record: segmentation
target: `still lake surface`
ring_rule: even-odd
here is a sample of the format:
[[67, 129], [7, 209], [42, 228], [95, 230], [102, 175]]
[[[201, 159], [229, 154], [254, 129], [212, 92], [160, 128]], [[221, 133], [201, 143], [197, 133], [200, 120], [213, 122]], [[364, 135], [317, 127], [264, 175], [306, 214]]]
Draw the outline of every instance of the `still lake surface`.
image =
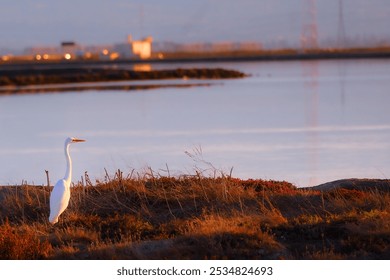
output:
[[227, 63], [151, 65], [152, 69], [187, 67], [220, 67], [240, 70], [252, 76], [242, 79], [218, 80], [181, 80], [138, 82], [133, 84], [210, 84], [190, 87], [172, 87], [130, 91], [114, 90], [35, 94], [0, 95], [0, 185], [19, 184], [23, 181], [36, 184], [46, 184], [45, 170], [49, 171], [52, 184], [65, 174], [63, 143], [67, 136], [85, 138], [88, 142], [71, 145], [71, 153], [74, 168], [73, 177], [76, 182], [87, 171], [92, 181], [104, 179], [105, 169], [111, 175], [118, 169], [122, 170], [125, 176], [132, 172], [142, 174], [149, 168], [162, 175], [194, 174], [196, 170], [210, 176], [232, 173], [233, 177], [290, 181], [300, 187], [310, 186], [342, 178], [390, 178], [390, 60], [323, 60], [317, 61], [263, 62], [243, 62]]

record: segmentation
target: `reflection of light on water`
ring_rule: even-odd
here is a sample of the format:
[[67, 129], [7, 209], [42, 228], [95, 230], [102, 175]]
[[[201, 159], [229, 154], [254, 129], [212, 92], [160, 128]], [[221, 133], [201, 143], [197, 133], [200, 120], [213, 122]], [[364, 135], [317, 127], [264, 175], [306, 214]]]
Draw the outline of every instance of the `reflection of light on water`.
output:
[[148, 72], [152, 70], [152, 68], [151, 64], [135, 64], [133, 68], [134, 71], [139, 71]]
[[[258, 178], [274, 180], [286, 180], [300, 186], [305, 186], [350, 177], [382, 178], [389, 177], [390, 156], [390, 115], [388, 109], [390, 97], [386, 92], [390, 85], [388, 62], [376, 61], [372, 63], [348, 61], [345, 65], [347, 71], [345, 79], [349, 94], [345, 111], [340, 108], [340, 84], [337, 61], [319, 61], [317, 66], [302, 65], [307, 62], [288, 62], [228, 64], [230, 69], [240, 66], [245, 73], [261, 73], [241, 80], [218, 81], [202, 80], [195, 83], [213, 83], [214, 87], [163, 88], [147, 91], [122, 91], [111, 89], [104, 92], [92, 90], [81, 93], [72, 91], [66, 94], [26, 95], [0, 95], [0, 126], [4, 135], [0, 140], [0, 184], [20, 183], [22, 179], [39, 184], [47, 182], [44, 170], [49, 170], [52, 178], [63, 176], [63, 139], [69, 135], [86, 138], [89, 142], [81, 147], [73, 147], [71, 153], [75, 160], [74, 178], [79, 178], [87, 171], [91, 178], [100, 179], [100, 171], [106, 167], [110, 174], [120, 168], [125, 173], [133, 168], [138, 172], [142, 166], [149, 166], [156, 170], [165, 169], [168, 163], [170, 171], [192, 172], [193, 162], [184, 154], [196, 144], [202, 147], [204, 157], [216, 167], [228, 173], [233, 165], [233, 176], [243, 178]], [[153, 85], [156, 81], [111, 82], [106, 85]], [[189, 83], [181, 80], [157, 81], [164, 85]], [[133, 64], [121, 66], [132, 70]], [[159, 69], [164, 68], [163, 64], [154, 64]]]
[[[303, 77], [308, 78], [305, 83], [307, 93], [306, 110], [306, 122], [308, 126], [314, 128], [318, 126], [318, 83], [319, 75], [318, 60], [308, 61], [302, 64], [303, 68]], [[309, 143], [309, 162], [311, 173], [310, 185], [317, 185], [318, 159], [318, 134], [316, 130], [312, 130], [308, 131]]]
[[345, 79], [347, 75], [347, 71], [345, 61], [342, 60], [338, 62], [338, 72], [340, 88], [340, 100], [342, 111], [342, 115], [341, 117], [343, 122], [345, 121], [345, 117], [346, 99], [346, 83]]

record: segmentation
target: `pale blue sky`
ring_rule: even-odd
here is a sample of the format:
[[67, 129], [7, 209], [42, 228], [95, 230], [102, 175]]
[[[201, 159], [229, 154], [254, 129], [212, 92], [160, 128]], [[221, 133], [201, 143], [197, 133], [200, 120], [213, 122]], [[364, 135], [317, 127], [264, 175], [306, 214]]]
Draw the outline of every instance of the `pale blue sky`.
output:
[[[256, 41], [264, 43], [275, 42], [299, 45], [304, 22], [308, 21], [309, 10], [305, 5], [309, 0], [153, 0], [70, 0], [65, 1], [45, 0], [2, 0], [0, 12], [0, 48], [21, 48], [34, 45], [56, 45], [65, 40], [73, 40], [83, 44], [100, 44], [124, 41], [129, 33], [136, 39], [149, 35], [158, 41], [193, 42], [220, 41]], [[344, 10], [344, 25], [347, 36], [352, 39], [367, 38], [390, 41], [390, 0], [343, 0]], [[320, 43], [337, 39], [339, 32], [338, 0], [317, 0], [317, 18], [319, 39]]]

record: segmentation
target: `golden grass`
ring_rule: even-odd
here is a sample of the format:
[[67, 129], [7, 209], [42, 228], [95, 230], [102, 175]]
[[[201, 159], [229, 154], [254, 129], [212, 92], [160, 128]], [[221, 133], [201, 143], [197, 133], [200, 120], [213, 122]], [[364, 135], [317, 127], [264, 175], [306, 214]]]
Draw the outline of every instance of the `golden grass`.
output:
[[112, 178], [107, 174], [103, 181], [91, 182], [86, 175], [86, 187], [79, 183], [71, 189], [71, 199], [68, 209], [61, 215], [59, 223], [53, 226], [48, 223], [50, 188], [39, 186], [16, 186], [0, 187], [0, 259], [6, 259], [388, 259], [390, 255], [390, 192], [373, 187], [364, 190], [338, 189], [326, 191], [299, 189], [287, 182], [256, 180], [242, 180], [225, 176], [210, 178], [199, 175], [175, 177], [165, 177], [148, 172], [143, 175], [125, 177], [119, 170]]

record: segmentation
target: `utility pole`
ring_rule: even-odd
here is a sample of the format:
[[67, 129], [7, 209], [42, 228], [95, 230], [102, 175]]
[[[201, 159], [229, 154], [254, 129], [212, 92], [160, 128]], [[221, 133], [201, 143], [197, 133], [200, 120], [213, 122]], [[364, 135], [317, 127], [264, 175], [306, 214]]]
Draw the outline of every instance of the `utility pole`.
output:
[[316, 0], [304, 0], [304, 5], [303, 9], [304, 11], [303, 13], [304, 19], [301, 37], [301, 42], [302, 50], [305, 52], [319, 48], [318, 47], [318, 34], [317, 15]]
[[346, 47], [346, 35], [344, 21], [343, 0], [339, 0], [338, 15], [338, 32], [337, 47], [341, 49]]

